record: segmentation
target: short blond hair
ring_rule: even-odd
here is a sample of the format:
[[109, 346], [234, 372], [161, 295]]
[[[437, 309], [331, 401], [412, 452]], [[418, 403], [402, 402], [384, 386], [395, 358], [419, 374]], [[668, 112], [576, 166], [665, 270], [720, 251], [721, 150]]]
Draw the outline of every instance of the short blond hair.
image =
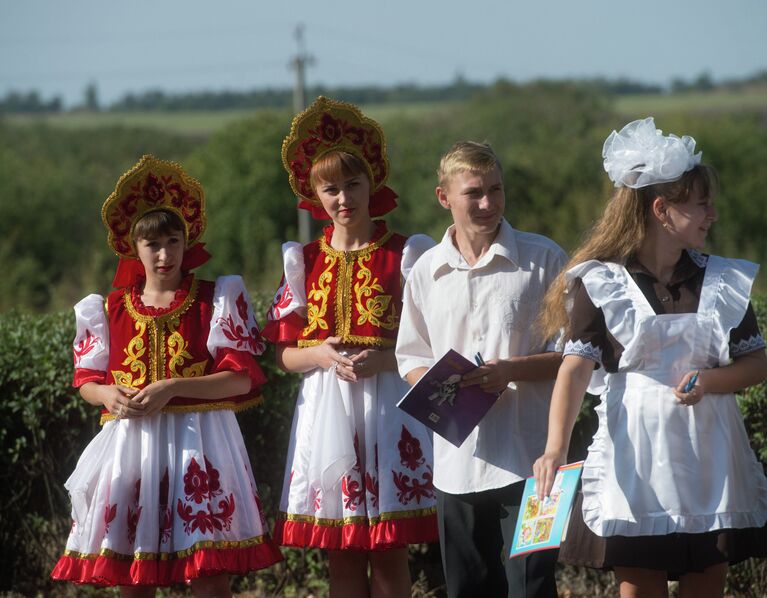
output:
[[500, 173], [503, 173], [500, 161], [491, 146], [487, 143], [464, 140], [456, 143], [442, 156], [437, 173], [440, 187], [447, 187], [450, 178], [458, 173], [467, 171], [485, 174], [497, 166]]

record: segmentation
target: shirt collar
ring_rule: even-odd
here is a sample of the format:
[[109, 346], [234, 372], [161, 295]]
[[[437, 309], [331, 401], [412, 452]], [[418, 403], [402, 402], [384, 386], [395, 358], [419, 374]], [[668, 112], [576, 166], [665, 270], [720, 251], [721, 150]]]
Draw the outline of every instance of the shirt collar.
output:
[[[679, 284], [688, 280], [698, 274], [702, 267], [693, 259], [687, 251], [683, 251], [680, 258], [674, 267], [674, 271], [668, 284], [671, 286]], [[653, 280], [656, 280], [655, 276], [642, 264], [637, 260], [636, 256], [632, 256], [627, 260], [626, 269], [630, 274], [641, 274], [649, 277]]]
[[446, 271], [452, 269], [477, 269], [487, 266], [497, 256], [507, 260], [517, 266], [519, 261], [515, 231], [505, 219], [501, 219], [499, 230], [493, 242], [488, 250], [474, 266], [469, 266], [454, 244], [453, 239], [455, 232], [455, 224], [448, 227], [436, 251], [431, 263], [431, 274], [434, 279]]

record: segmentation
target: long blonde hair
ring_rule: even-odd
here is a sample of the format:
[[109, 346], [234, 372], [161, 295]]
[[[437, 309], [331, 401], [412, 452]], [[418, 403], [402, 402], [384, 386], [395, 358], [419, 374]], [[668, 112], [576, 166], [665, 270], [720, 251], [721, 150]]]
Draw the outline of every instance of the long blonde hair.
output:
[[676, 181], [652, 185], [638, 189], [619, 186], [608, 202], [601, 217], [589, 232], [584, 242], [576, 249], [567, 265], [558, 275], [547, 291], [537, 323], [542, 339], [556, 336], [561, 329], [569, 330], [569, 321], [565, 306], [565, 293], [566, 287], [565, 272], [576, 265], [591, 260], [609, 261], [623, 264], [638, 251], [644, 241], [652, 202], [658, 196], [671, 203], [683, 203], [687, 201], [695, 184], [699, 184], [704, 197], [714, 197], [717, 186], [716, 172], [707, 165], [697, 165]]

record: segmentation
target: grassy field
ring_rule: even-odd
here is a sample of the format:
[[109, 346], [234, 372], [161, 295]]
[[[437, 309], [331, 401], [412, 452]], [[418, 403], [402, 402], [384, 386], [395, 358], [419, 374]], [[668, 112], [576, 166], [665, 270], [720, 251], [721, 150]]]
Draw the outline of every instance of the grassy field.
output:
[[[83, 129], [109, 126], [154, 128], [197, 137], [205, 137], [233, 123], [263, 111], [286, 113], [283, 109], [264, 108], [249, 110], [162, 112], [79, 112], [43, 115], [5, 115], [6, 122], [22, 126], [41, 124], [62, 128]], [[682, 112], [767, 111], [767, 85], [739, 91], [727, 90], [716, 90], [708, 92], [691, 92], [671, 94], [640, 94], [615, 97], [616, 112], [631, 118]], [[397, 116], [417, 117], [450, 107], [448, 102], [423, 102], [425, 103], [364, 105], [365, 113], [384, 123], [391, 118]]]
[[649, 114], [658, 115], [676, 112], [767, 111], [767, 87], [755, 87], [744, 91], [717, 90], [706, 92], [690, 92], [671, 94], [646, 94], [621, 96], [616, 99], [616, 110], [630, 118], [639, 118]]
[[[5, 117], [8, 123], [21, 126], [45, 125], [69, 129], [85, 129], [115, 126], [130, 128], [140, 127], [158, 129], [180, 134], [205, 137], [233, 123], [258, 113], [273, 112], [289, 118], [287, 110], [271, 108], [248, 110], [157, 112], [78, 112], [42, 115], [9, 115]], [[366, 114], [377, 120], [384, 122], [394, 116], [416, 116], [432, 113], [436, 110], [445, 109], [449, 103], [423, 103], [372, 105], [364, 107]]]

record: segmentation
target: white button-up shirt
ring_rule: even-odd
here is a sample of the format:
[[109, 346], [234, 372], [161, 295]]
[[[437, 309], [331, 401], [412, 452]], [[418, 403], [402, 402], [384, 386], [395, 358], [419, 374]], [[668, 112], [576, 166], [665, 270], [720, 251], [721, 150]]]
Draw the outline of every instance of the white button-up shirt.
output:
[[[556, 243], [543, 236], [515, 230], [503, 219], [499, 231], [489, 249], [473, 267], [468, 264], [453, 243], [454, 226], [447, 230], [440, 244], [423, 254], [411, 271], [404, 290], [403, 307], [396, 348], [399, 373], [404, 377], [415, 368], [430, 366], [451, 347], [472, 361], [478, 350], [485, 361], [535, 354], [556, 349], [556, 342], [537, 339], [532, 327], [546, 290], [566, 261], [566, 254]], [[508, 387], [460, 448], [434, 434], [434, 485], [447, 493], [462, 494], [503, 487], [532, 475], [532, 463], [545, 449], [549, 403], [553, 385], [552, 381], [516, 383], [516, 390]]]

